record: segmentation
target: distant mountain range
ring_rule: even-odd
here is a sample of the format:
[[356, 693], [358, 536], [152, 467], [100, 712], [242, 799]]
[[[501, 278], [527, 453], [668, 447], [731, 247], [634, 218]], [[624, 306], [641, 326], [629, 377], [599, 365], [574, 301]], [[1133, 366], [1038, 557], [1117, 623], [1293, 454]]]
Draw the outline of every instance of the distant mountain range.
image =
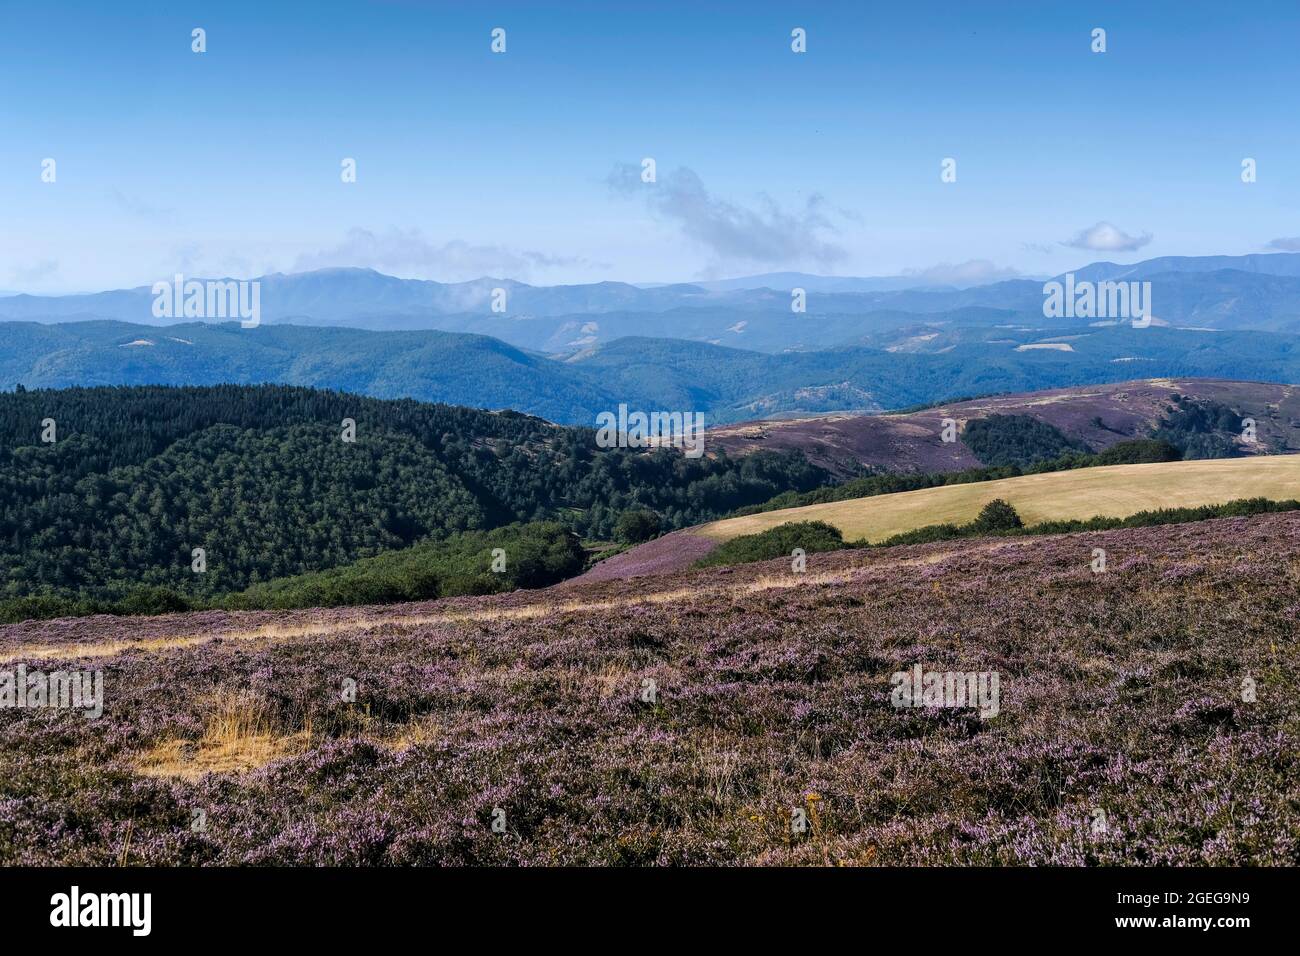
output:
[[708, 424], [837, 411], [871, 412], [955, 398], [1162, 376], [1192, 376], [1300, 383], [1300, 335], [1257, 332], [1200, 332], [1169, 328], [1077, 327], [1053, 333], [1035, 327], [899, 327], [852, 344], [820, 350], [771, 354], [683, 340], [627, 337], [556, 359], [485, 336], [428, 330], [383, 332], [275, 324], [245, 330], [236, 323], [184, 323], [163, 328], [108, 321], [54, 323], [0, 322], [0, 388], [157, 384], [279, 383], [338, 389], [381, 398], [406, 397], [488, 409], [511, 408], [563, 423], [593, 425], [596, 414], [624, 403], [647, 410], [704, 411]]
[[[506, 279], [485, 278], [459, 283], [399, 279], [367, 269], [340, 268], [297, 274], [277, 274], [261, 277], [261, 316], [263, 323], [382, 330], [432, 330], [490, 335], [517, 347], [563, 356], [631, 335], [684, 339], [769, 352], [824, 349], [923, 322], [940, 327], [1018, 325], [1060, 329], [1077, 323], [1074, 319], [1044, 319], [1042, 280], [1017, 279], [961, 288], [928, 284], [921, 277], [826, 277], [786, 272], [700, 283], [641, 286], [618, 282], [560, 286], [534, 286]], [[1242, 256], [1164, 257], [1127, 265], [1099, 261], [1074, 271], [1077, 280], [1151, 281], [1155, 325], [1240, 330], [1300, 332], [1300, 252]], [[22, 294], [0, 297], [0, 320], [56, 322], [104, 319], [158, 326], [174, 320], [153, 317], [151, 288], [138, 288], [52, 298]], [[791, 287], [807, 289], [806, 313], [791, 312]], [[505, 290], [504, 311], [492, 312], [495, 289]]]
[[[745, 290], [767, 289], [788, 292], [796, 288], [802, 288], [809, 292], [834, 293], [860, 293], [890, 291], [925, 287], [942, 288], [958, 288], [981, 284], [977, 282], [963, 283], [928, 283], [914, 275], [879, 277], [857, 277], [823, 276], [797, 272], [778, 272], [721, 280], [701, 281], [694, 284], [711, 291], [722, 292]], [[647, 289], [657, 285], [646, 285]]]

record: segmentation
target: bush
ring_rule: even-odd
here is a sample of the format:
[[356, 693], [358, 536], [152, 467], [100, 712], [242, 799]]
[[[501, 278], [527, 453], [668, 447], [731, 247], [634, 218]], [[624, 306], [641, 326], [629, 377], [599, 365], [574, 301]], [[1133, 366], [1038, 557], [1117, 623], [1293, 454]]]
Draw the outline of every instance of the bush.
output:
[[142, 586], [133, 589], [121, 600], [116, 603], [111, 612], [124, 615], [153, 615], [188, 611], [192, 609], [191, 603], [185, 596], [169, 588], [154, 586]]
[[[545, 587], [582, 572], [586, 556], [577, 537], [563, 525], [551, 521], [526, 524], [514, 524], [490, 531], [461, 532], [444, 540], [424, 542], [399, 551], [388, 552], [342, 567], [260, 583], [220, 601], [224, 606], [236, 609], [281, 609], [391, 603]], [[495, 549], [504, 551], [505, 570], [493, 571]]]
[[786, 523], [760, 533], [740, 536], [722, 544], [707, 556], [696, 563], [696, 567], [704, 567], [739, 564], [790, 556], [797, 547], [808, 554], [843, 549], [845, 545], [840, 530], [820, 520]]
[[994, 499], [985, 505], [975, 520], [968, 527], [973, 534], [991, 534], [1023, 528], [1023, 523], [1015, 508], [1003, 499]]
[[99, 609], [91, 602], [68, 597], [49, 594], [39, 594], [0, 601], [0, 624], [16, 623], [29, 620], [80, 616], [98, 613]]
[[[1223, 504], [1145, 511], [1123, 518], [1099, 516], [1084, 520], [1074, 519], [1042, 522], [1029, 527], [1020, 525], [993, 532], [1016, 535], [1033, 535], [1071, 533], [1128, 528], [1150, 527], [1169, 524], [1187, 523], [1226, 517], [1243, 517], [1300, 510], [1300, 502], [1294, 499], [1276, 500], [1257, 497], [1249, 499], [1237, 499]], [[962, 527], [950, 524], [930, 525], [893, 536], [873, 546], [890, 547], [954, 539], [991, 533], [977, 528], [978, 519]]]
[[656, 537], [660, 534], [661, 524], [659, 516], [654, 512], [647, 510], [629, 510], [622, 513], [615, 527], [615, 539], [621, 543], [628, 544], [638, 544]]
[[1226, 405], [1210, 400], [1200, 400], [1175, 396], [1166, 416], [1162, 419], [1154, 433], [1155, 437], [1165, 440], [1179, 448], [1183, 457], [1189, 459], [1208, 459], [1236, 457], [1242, 453], [1238, 443], [1243, 417], [1242, 413]]

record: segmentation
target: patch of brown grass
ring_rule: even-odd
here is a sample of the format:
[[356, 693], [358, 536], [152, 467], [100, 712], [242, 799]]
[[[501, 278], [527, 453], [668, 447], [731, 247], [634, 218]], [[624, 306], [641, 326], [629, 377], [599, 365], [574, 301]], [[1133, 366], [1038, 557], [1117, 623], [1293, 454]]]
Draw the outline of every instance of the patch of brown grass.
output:
[[295, 755], [309, 748], [311, 737], [311, 728], [285, 734], [276, 726], [263, 702], [249, 694], [221, 694], [213, 699], [203, 735], [197, 742], [184, 739], [168, 740], [143, 755], [137, 765], [138, 771], [146, 776], [176, 778], [193, 782], [208, 773], [239, 773], [257, 769], [283, 757]]
[[[196, 781], [208, 773], [237, 774], [259, 769], [278, 759], [300, 755], [311, 749], [315, 739], [310, 723], [304, 728], [287, 731], [274, 720], [265, 702], [251, 694], [224, 692], [210, 698], [203, 736], [197, 741], [181, 738], [168, 740], [142, 754], [136, 762], [136, 771], [146, 776]], [[408, 722], [365, 731], [360, 736], [379, 746], [398, 752], [442, 738], [442, 726], [427, 717], [418, 717]]]
[[437, 741], [442, 737], [442, 727], [431, 719], [419, 718], [398, 727], [394, 732], [373, 738], [374, 742], [391, 750], [404, 751], [412, 747]]

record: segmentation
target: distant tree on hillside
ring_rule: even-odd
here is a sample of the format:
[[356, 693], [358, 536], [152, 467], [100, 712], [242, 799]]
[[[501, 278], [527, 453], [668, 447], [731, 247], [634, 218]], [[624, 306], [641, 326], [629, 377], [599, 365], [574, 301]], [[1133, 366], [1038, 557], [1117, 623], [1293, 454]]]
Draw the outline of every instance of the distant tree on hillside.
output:
[[658, 515], [648, 510], [639, 509], [624, 511], [619, 518], [615, 530], [615, 539], [621, 543], [634, 544], [643, 542], [658, 536], [661, 529], [661, 523]]
[[1017, 529], [1022, 527], [1023, 523], [1016, 509], [1003, 499], [994, 499], [984, 506], [975, 520], [968, 526], [974, 534], [987, 534]]
[[962, 441], [982, 463], [989, 466], [1028, 465], [1057, 458], [1071, 452], [1087, 452], [1087, 448], [1080, 443], [1071, 440], [1053, 426], [1027, 415], [1000, 415], [996, 414], [968, 422], [962, 433]]

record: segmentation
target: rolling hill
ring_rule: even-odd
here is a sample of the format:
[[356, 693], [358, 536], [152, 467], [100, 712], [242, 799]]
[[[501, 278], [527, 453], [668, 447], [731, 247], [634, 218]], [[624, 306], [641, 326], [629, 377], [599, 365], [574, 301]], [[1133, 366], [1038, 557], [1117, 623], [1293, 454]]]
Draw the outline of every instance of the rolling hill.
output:
[[914, 412], [873, 415], [834, 415], [800, 419], [754, 421], [717, 427], [710, 434], [712, 444], [734, 456], [758, 450], [799, 450], [813, 462], [838, 474], [847, 474], [860, 465], [884, 471], [943, 473], [978, 467], [981, 463], [964, 441], [942, 442], [943, 421], [952, 420], [963, 430], [968, 422], [994, 415], [1025, 415], [1054, 427], [1069, 440], [1097, 451], [1127, 439], [1147, 436], [1167, 413], [1173, 394], [1225, 405], [1256, 421], [1258, 444], [1239, 446], [1244, 455], [1264, 451], [1300, 451], [1300, 387], [1268, 383], [1186, 378], [1160, 378], [996, 396], [946, 404]]
[[[0, 602], [52, 595], [67, 600], [129, 600], [148, 587], [206, 601], [268, 580], [324, 570], [461, 532], [553, 519], [581, 535], [608, 540], [625, 509], [653, 509], [666, 529], [686, 526], [764, 501], [787, 489], [811, 490], [828, 478], [797, 455], [686, 458], [674, 451], [598, 447], [593, 430], [561, 427], [527, 416], [290, 387], [288, 386], [86, 388], [0, 393]], [[206, 552], [203, 571], [192, 567], [194, 548]]]
[[1277, 500], [1300, 498], [1300, 455], [1274, 456], [1097, 467], [946, 486], [728, 518], [691, 529], [689, 533], [719, 541], [759, 532], [793, 521], [823, 521], [839, 529], [846, 540], [882, 541], [900, 533], [939, 523], [965, 524], [973, 520], [985, 504], [997, 498], [1007, 501], [1017, 510], [1026, 525], [1059, 520], [1082, 520], [1097, 516], [1126, 517], [1140, 511], [1224, 503], [1241, 498], [1262, 497]]

